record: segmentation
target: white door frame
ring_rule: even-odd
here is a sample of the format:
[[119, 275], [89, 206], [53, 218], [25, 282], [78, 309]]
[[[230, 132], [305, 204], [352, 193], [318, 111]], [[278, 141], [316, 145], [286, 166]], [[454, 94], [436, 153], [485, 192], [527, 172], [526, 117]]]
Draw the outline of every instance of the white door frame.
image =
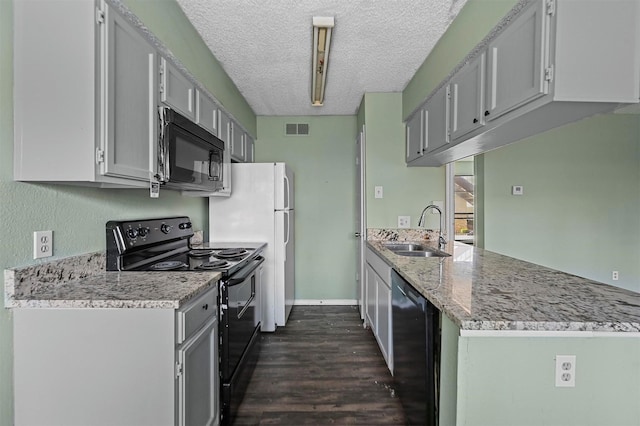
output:
[[445, 165], [445, 220], [443, 233], [445, 232], [447, 241], [453, 242], [455, 238], [454, 230], [455, 206], [455, 198], [454, 200], [455, 190], [454, 182], [455, 178], [455, 163], [452, 162]]
[[364, 321], [365, 317], [366, 301], [365, 263], [366, 241], [366, 195], [365, 186], [366, 186], [365, 147], [366, 139], [365, 134], [365, 125], [356, 137], [356, 145], [359, 146], [359, 151], [356, 156], [356, 170], [360, 196], [357, 200], [359, 220], [359, 225], [355, 235], [358, 240], [357, 260], [357, 275], [358, 295], [358, 301], [361, 319]]

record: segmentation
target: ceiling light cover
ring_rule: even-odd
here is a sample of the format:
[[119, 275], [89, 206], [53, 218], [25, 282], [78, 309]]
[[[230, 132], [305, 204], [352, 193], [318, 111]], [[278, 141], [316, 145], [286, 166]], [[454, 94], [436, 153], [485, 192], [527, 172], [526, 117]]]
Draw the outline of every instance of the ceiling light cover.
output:
[[313, 17], [313, 52], [311, 97], [313, 106], [323, 106], [329, 54], [329, 49], [331, 40], [332, 30], [334, 26], [334, 17]]

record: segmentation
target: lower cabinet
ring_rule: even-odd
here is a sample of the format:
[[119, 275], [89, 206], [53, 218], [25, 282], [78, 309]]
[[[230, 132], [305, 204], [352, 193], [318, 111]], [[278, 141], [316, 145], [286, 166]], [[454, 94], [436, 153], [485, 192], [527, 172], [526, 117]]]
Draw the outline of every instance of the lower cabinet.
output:
[[366, 320], [374, 335], [389, 369], [393, 374], [393, 347], [392, 324], [391, 310], [392, 304], [391, 281], [391, 267], [389, 266], [371, 250], [367, 249], [366, 259], [367, 263], [366, 268]]
[[20, 308], [14, 310], [14, 365], [15, 425], [53, 424], [76, 425], [113, 425], [117, 424], [154, 425], [215, 425], [219, 424], [218, 334], [217, 285], [213, 287], [180, 309], [84, 308]]

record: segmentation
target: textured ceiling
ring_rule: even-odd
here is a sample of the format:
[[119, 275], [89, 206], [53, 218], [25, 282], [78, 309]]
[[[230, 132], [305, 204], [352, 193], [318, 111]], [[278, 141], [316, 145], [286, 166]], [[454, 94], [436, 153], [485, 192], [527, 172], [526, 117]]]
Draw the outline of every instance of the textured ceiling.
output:
[[[176, 0], [257, 115], [354, 115], [365, 92], [401, 92], [464, 4], [465, 0]], [[311, 72], [312, 16], [335, 16], [335, 26], [331, 43], [324, 107], [311, 107]]]

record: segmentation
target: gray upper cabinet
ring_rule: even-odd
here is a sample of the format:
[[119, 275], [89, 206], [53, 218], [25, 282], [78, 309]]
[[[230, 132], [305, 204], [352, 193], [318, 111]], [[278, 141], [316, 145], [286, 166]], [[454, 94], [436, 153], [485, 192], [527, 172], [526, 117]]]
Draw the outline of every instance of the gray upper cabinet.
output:
[[450, 83], [451, 113], [450, 117], [451, 137], [454, 141], [481, 127], [484, 123], [483, 117], [484, 97], [484, 85], [485, 55], [481, 54], [480, 56], [470, 63], [465, 65], [452, 79]]
[[424, 119], [424, 113], [423, 109], [419, 109], [406, 123], [406, 161], [409, 162], [421, 157], [425, 152], [424, 125], [423, 123]]
[[450, 86], [444, 86], [435, 93], [425, 105], [424, 109], [425, 129], [426, 140], [425, 138], [426, 152], [430, 152], [441, 148], [450, 142], [449, 118], [450, 90]]
[[[525, 11], [522, 16], [488, 45], [487, 53], [488, 57], [487, 72], [487, 100], [484, 114], [487, 121], [493, 120], [512, 110], [541, 96], [548, 92], [548, 82], [545, 78], [545, 65], [548, 61], [544, 42], [548, 33], [548, 21], [544, 2], [540, 2]], [[551, 78], [551, 68], [547, 77]]]
[[156, 90], [155, 78], [156, 72], [156, 51], [147, 41], [118, 14], [110, 8], [105, 14], [106, 25], [102, 25], [103, 36], [106, 41], [106, 64], [101, 68], [107, 94], [103, 106], [106, 111], [106, 133], [104, 139], [104, 157], [98, 160], [103, 174], [130, 178], [134, 177], [149, 181], [152, 174], [156, 135]]
[[111, 187], [146, 187], [153, 172], [156, 125], [156, 51], [115, 9], [102, 2], [73, 2], [52, 0], [44, 2], [19, 1], [14, 3], [14, 179], [24, 181], [40, 181]]
[[254, 139], [247, 133], [245, 133], [245, 162], [250, 163], [255, 161], [255, 146]]
[[214, 135], [218, 136], [218, 109], [216, 104], [205, 94], [201, 90], [196, 90], [196, 110], [197, 124], [214, 134]]
[[235, 122], [231, 121], [230, 126], [230, 130], [231, 158], [239, 162], [244, 162], [245, 160], [244, 132]]
[[159, 88], [160, 96], [160, 100], [165, 104], [173, 108], [186, 117], [190, 118], [192, 121], [196, 121], [195, 108], [195, 101], [194, 97], [195, 91], [195, 85], [173, 65], [164, 58], [160, 58], [160, 84]]
[[[633, 0], [580, 2], [567, 0], [534, 0], [523, 6], [519, 4], [474, 51], [449, 79], [438, 86], [449, 88], [450, 117], [438, 117], [436, 123], [429, 107], [434, 98], [441, 97], [442, 93], [432, 93], [422, 108], [426, 110], [426, 153], [419, 155], [419, 139], [414, 140], [406, 158], [409, 166], [437, 166], [491, 150], [531, 136], [596, 114], [610, 112], [625, 103], [638, 103], [640, 96], [640, 27], [640, 2]], [[431, 136], [433, 125], [450, 129], [450, 140]], [[415, 126], [415, 115], [407, 123], [408, 134]], [[435, 146], [444, 141], [448, 146]]]

